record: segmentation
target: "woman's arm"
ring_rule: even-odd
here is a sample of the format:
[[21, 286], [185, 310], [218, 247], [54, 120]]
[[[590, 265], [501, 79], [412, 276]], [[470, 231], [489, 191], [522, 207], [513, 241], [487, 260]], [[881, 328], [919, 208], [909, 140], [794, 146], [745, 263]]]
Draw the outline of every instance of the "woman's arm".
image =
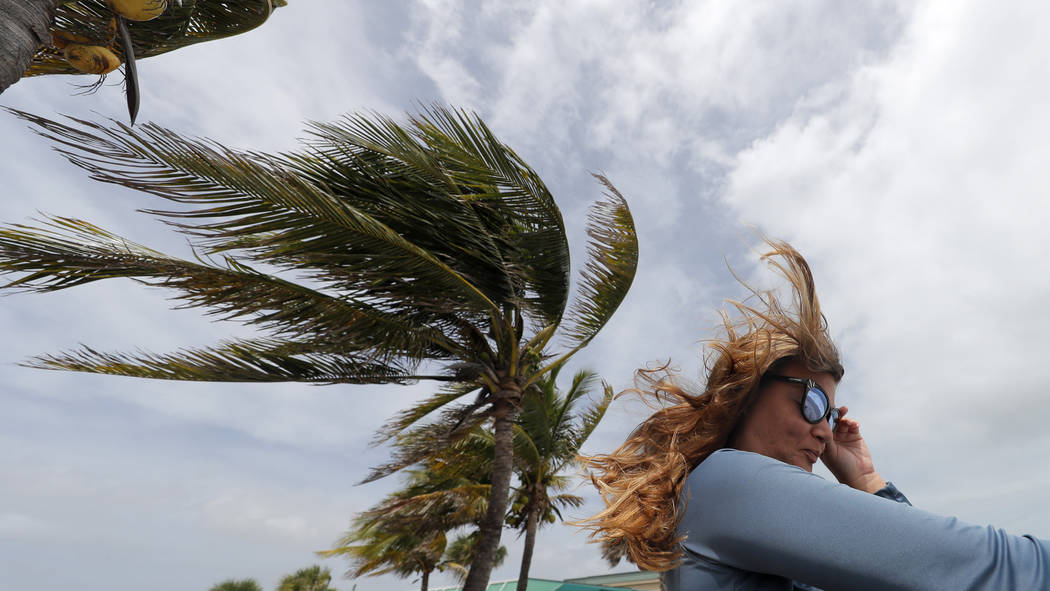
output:
[[743, 570], [783, 576], [830, 591], [836, 589], [876, 590], [897, 589], [952, 589], [1025, 590], [1050, 588], [1050, 544], [1036, 538], [1013, 536], [993, 528], [962, 523], [954, 518], [936, 515], [834, 483], [793, 466], [757, 454], [724, 449], [711, 455], [692, 472], [687, 483], [687, 506], [678, 530], [688, 538], [682, 543], [692, 552]]

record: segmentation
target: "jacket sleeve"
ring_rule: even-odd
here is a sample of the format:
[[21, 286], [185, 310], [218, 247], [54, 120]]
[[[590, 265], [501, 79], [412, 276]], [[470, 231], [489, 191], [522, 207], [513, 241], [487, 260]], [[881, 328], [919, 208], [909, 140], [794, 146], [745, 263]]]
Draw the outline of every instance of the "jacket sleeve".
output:
[[722, 450], [711, 455], [690, 474], [686, 487], [686, 508], [678, 528], [689, 551], [739, 569], [782, 576], [829, 591], [837, 589], [875, 590], [897, 589], [1010, 590], [1050, 589], [1050, 543], [1027, 536], [1013, 536], [994, 528], [968, 524], [828, 481], [801, 469], [761, 455], [733, 450]]

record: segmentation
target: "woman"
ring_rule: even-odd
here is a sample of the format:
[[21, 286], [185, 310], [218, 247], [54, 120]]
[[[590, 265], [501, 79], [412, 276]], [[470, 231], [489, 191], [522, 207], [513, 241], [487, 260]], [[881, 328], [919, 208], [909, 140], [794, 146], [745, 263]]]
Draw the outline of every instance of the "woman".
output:
[[[607, 508], [584, 523], [611, 553], [624, 552], [642, 569], [663, 571], [666, 591], [823, 589], [830, 590], [943, 589], [1050, 589], [1050, 542], [967, 524], [912, 508], [903, 494], [877, 474], [857, 422], [835, 405], [835, 389], [844, 372], [820, 309], [808, 264], [789, 244], [770, 242], [774, 250], [763, 256], [791, 282], [795, 306], [786, 310], [773, 294], [758, 295], [764, 309], [733, 303], [741, 317], [734, 322], [724, 313], [726, 337], [712, 342], [705, 392], [695, 396], [658, 371], [639, 371], [641, 387], [634, 391], [664, 406], [641, 424], [615, 453], [586, 459]], [[819, 457], [840, 483], [831, 483], [811, 472]]]

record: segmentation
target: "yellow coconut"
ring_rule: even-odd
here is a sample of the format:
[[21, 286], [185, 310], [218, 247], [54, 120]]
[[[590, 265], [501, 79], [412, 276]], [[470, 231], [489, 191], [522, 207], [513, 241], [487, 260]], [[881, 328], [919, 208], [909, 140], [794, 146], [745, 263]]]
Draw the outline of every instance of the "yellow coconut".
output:
[[164, 13], [167, 8], [167, 0], [107, 0], [108, 5], [113, 11], [130, 20], [137, 21], [146, 21], [154, 19]]
[[120, 60], [112, 51], [105, 47], [72, 43], [67, 45], [64, 49], [63, 54], [68, 63], [81, 72], [96, 74], [106, 74], [120, 66]]

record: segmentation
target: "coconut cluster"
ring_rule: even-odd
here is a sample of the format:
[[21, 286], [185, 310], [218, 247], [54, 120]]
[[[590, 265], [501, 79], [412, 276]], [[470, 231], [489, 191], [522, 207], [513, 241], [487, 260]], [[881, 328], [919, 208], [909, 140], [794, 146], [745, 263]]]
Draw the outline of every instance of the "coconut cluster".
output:
[[[111, 72], [120, 66], [121, 62], [118, 56], [110, 49], [104, 46], [82, 43], [70, 43], [63, 48], [63, 56], [72, 67], [81, 72], [102, 75]], [[167, 10], [167, 0], [107, 0], [108, 7], [116, 14], [131, 21], [148, 21], [158, 17]]]

